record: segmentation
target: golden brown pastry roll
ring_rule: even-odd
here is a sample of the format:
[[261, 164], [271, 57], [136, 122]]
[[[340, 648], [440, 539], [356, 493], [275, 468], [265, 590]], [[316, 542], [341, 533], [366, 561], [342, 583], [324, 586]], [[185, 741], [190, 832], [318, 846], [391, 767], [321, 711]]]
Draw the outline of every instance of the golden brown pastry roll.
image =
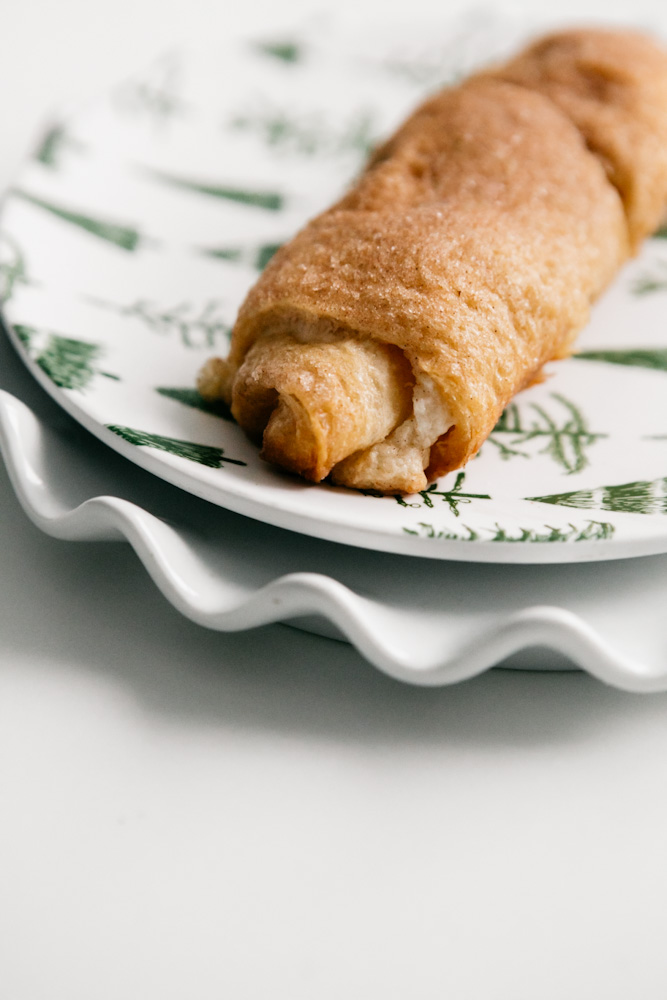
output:
[[373, 156], [355, 187], [338, 203], [312, 221], [275, 255], [238, 312], [228, 359], [212, 359], [200, 374], [199, 389], [207, 398], [225, 397], [239, 423], [263, 448], [263, 457], [311, 480], [390, 492], [415, 492], [440, 475], [463, 465], [476, 453], [514, 394], [535, 380], [546, 361], [567, 355], [592, 303], [643, 238], [658, 225], [667, 201], [667, 55], [646, 37], [626, 32], [574, 31], [542, 39], [512, 61], [445, 90], [423, 104]]
[[619, 191], [625, 207], [633, 249], [654, 230], [665, 209], [667, 165], [666, 119], [667, 113], [667, 76], [664, 51], [644, 36], [629, 32], [574, 31], [550, 36], [537, 42], [504, 66], [495, 70], [492, 75], [543, 93], [570, 118], [580, 131], [588, 148], [600, 159], [611, 183]]

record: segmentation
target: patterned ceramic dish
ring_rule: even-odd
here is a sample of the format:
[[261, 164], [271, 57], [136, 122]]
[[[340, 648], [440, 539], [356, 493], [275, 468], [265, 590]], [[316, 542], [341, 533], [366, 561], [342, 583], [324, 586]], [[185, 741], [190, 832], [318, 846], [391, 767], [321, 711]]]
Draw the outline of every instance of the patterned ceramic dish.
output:
[[285, 622], [312, 631], [349, 640], [376, 668], [404, 682], [430, 686], [456, 683], [496, 665], [548, 669], [581, 667], [607, 683], [628, 690], [644, 692], [667, 690], [662, 610], [667, 598], [667, 555], [586, 565], [504, 566], [447, 563], [369, 551], [362, 560], [357, 549], [258, 524], [180, 491], [117, 455], [86, 433], [45, 395], [19, 364], [5, 338], [0, 338], [0, 449], [16, 492], [27, 514], [42, 531], [66, 541], [127, 539], [162, 593], [179, 612], [205, 627], [223, 631], [241, 631], [272, 622]]
[[663, 232], [651, 239], [598, 305], [573, 359], [551, 366], [548, 380], [516, 397], [474, 462], [410, 498], [377, 496], [301, 483], [267, 466], [224, 413], [209, 412], [193, 388], [197, 370], [210, 353], [224, 353], [236, 310], [247, 289], [280, 243], [343, 189], [374, 142], [396, 124], [425, 91], [518, 42], [512, 25], [484, 22], [444, 29], [435, 47], [432, 31], [413, 38], [389, 32], [369, 46], [334, 25], [289, 36], [230, 42], [206, 52], [172, 52], [139, 76], [51, 128], [5, 201], [0, 239], [0, 287], [7, 327], [30, 369], [68, 412], [106, 443], [148, 470], [208, 501], [274, 525], [356, 546], [436, 558], [496, 562], [561, 562], [595, 560], [667, 551], [667, 255]]

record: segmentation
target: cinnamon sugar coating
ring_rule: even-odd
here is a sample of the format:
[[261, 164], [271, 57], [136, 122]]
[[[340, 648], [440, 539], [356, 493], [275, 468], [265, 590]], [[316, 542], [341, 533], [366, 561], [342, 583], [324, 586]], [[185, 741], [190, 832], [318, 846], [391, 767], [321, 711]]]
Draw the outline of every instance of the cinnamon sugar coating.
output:
[[[248, 387], [273, 337], [295, 337], [289, 364], [299, 368], [299, 344], [305, 359], [311, 338], [391, 345], [409, 362], [414, 378], [427, 375], [437, 387], [450, 427], [424, 450], [422, 471], [396, 458], [395, 474], [384, 469], [382, 483], [364, 482], [365, 469], [377, 467], [365, 454], [404, 421], [406, 373], [388, 363], [373, 384], [374, 393], [381, 385], [395, 402], [365, 436], [354, 431], [342, 445], [337, 436], [337, 407], [344, 427], [354, 423], [350, 415], [363, 401], [344, 402], [344, 380], [332, 351], [313, 389], [319, 424], [328, 428], [314, 459], [311, 433], [308, 458], [264, 446], [268, 459], [316, 480], [333, 472], [334, 481], [346, 483], [339, 471], [355, 465], [354, 484], [407, 493], [464, 464], [477, 452], [513, 395], [536, 379], [546, 361], [567, 355], [595, 300], [645, 235], [658, 225], [667, 199], [667, 56], [652, 41], [631, 33], [576, 30], [543, 39], [510, 62], [439, 93], [422, 105], [374, 155], [355, 187], [335, 205], [312, 221], [276, 254], [244, 302], [234, 328], [225, 384], [237, 421], [258, 439], [271, 423], [271, 404], [254, 411]], [[271, 400], [291, 392], [284, 379]]]

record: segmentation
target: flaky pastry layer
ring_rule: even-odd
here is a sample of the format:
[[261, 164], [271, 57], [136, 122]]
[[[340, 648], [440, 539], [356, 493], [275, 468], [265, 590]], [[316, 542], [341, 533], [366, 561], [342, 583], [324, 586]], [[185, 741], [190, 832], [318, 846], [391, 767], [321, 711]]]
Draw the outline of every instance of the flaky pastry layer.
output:
[[514, 394], [534, 380], [547, 360], [566, 356], [594, 301], [645, 235], [657, 227], [667, 201], [667, 55], [646, 37], [627, 32], [573, 31], [542, 39], [509, 62], [432, 97], [376, 152], [356, 185], [341, 201], [312, 221], [276, 254], [244, 302], [234, 328], [229, 359], [210, 362], [200, 378], [201, 393], [226, 397], [237, 420], [252, 438], [262, 442], [265, 458], [316, 482], [330, 475], [334, 483], [389, 492], [412, 492], [471, 459]]

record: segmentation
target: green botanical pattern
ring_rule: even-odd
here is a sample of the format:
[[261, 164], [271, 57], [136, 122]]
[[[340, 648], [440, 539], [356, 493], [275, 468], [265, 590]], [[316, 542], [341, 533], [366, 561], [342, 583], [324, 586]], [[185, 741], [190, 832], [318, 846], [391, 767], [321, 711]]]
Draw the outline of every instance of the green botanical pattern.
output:
[[0, 232], [0, 304], [6, 304], [11, 298], [17, 285], [26, 285], [30, 284], [27, 272], [24, 256], [19, 246], [13, 237], [8, 232]]
[[496, 523], [493, 528], [473, 529], [466, 525], [462, 526], [464, 530], [459, 532], [438, 529], [428, 523], [420, 522], [417, 529], [402, 528], [406, 534], [439, 540], [470, 541], [483, 541], [513, 543], [576, 542], [595, 540], [608, 540], [613, 536], [615, 528], [610, 522], [587, 521], [584, 526], [569, 524], [564, 528], [545, 526], [542, 530], [525, 528], [507, 530]]
[[604, 486], [588, 490], [581, 490], [542, 496], [526, 497], [527, 500], [581, 509], [596, 509], [614, 512], [645, 514], [667, 514], [667, 477], [649, 481], [639, 481], [610, 486]]
[[[152, 457], [154, 467], [185, 458], [182, 479], [219, 481], [222, 495], [246, 464], [229, 453], [247, 453], [237, 437], [207, 432], [213, 419], [232, 419], [224, 403], [209, 404], [196, 389], [193, 371], [209, 356], [226, 354], [233, 321], [233, 305], [254, 272], [263, 271], [293, 227], [285, 211], [306, 215], [332, 183], [332, 164], [343, 179], [354, 172], [373, 148], [396, 101], [406, 104], [420, 93], [469, 71], [480, 48], [497, 43], [471, 23], [442, 37], [395, 38], [393, 48], [330, 52], [320, 67], [318, 55], [324, 43], [308, 35], [277, 34], [234, 43], [225, 73], [234, 71], [238, 59], [245, 60], [221, 111], [221, 88], [232, 79], [219, 77], [224, 51], [191, 65], [182, 53], [172, 53], [124, 84], [81, 125], [55, 123], [43, 136], [25, 179], [19, 180], [12, 211], [27, 234], [16, 228], [21, 246], [0, 231], [0, 303], [13, 296], [11, 329], [32, 361], [58, 387], [57, 397], [77, 392], [81, 411], [115, 435], [106, 437], [139, 461]], [[574, 355], [580, 366], [564, 366], [549, 385], [522, 395], [508, 406], [485, 444], [485, 459], [410, 496], [385, 496], [382, 531], [389, 535], [458, 542], [497, 543], [503, 545], [604, 541], [643, 530], [656, 537], [667, 523], [667, 469], [624, 468], [621, 454], [613, 459], [611, 440], [634, 431], [621, 407], [603, 423], [595, 403], [621, 374], [630, 390], [646, 394], [645, 413], [659, 411], [662, 373], [667, 373], [667, 335], [662, 344], [629, 337], [624, 341], [612, 331], [602, 344]], [[657, 241], [667, 240], [667, 224], [653, 234], [652, 253], [634, 271], [633, 295], [648, 296], [642, 312], [651, 321], [667, 292], [667, 253]], [[56, 329], [93, 336], [96, 343], [14, 321], [28, 321], [58, 292], [65, 308], [68, 296], [81, 307], [84, 290], [91, 326], [64, 323]], [[91, 280], [78, 293], [61, 285], [50, 286], [47, 275], [36, 271], [42, 256], [32, 250], [32, 240], [53, 234], [52, 254], [72, 253], [68, 266]], [[72, 177], [66, 168], [93, 155], [109, 176], [108, 199], [83, 179], [80, 193], [71, 188]], [[345, 78], [345, 103], [322, 106], [318, 73], [331, 74], [332, 62], [338, 57], [337, 71]], [[101, 369], [115, 367], [124, 377], [142, 352], [162, 360], [152, 372], [150, 364], [119, 392], [106, 380], [118, 377]], [[576, 388], [584, 362], [599, 362], [592, 402]], [[161, 253], [170, 274], [181, 263], [180, 281], [167, 281], [162, 292], [149, 281]], [[329, 518], [336, 491], [317, 492], [314, 517]], [[197, 211], [220, 218], [216, 236], [197, 231]], [[639, 436], [645, 432], [634, 425], [635, 445], [658, 457], [667, 440], [650, 442]], [[207, 166], [198, 148], [181, 147], [204, 141], [219, 166]], [[159, 418], [139, 420], [133, 401]], [[255, 482], [259, 504], [270, 504], [268, 494]], [[666, 430], [667, 423], [654, 420], [645, 433]], [[162, 231], [179, 234], [178, 240], [154, 240]], [[664, 478], [625, 482], [636, 475], [665, 475]], [[616, 291], [635, 302], [627, 281]], [[267, 169], [261, 174], [245, 169], [246, 160]], [[344, 519], [356, 524], [356, 506], [352, 504]], [[496, 544], [494, 559], [511, 560]], [[613, 483], [611, 486], [574, 489], [582, 484]], [[303, 175], [308, 181], [292, 194], [292, 186]], [[24, 292], [22, 284], [47, 283]], [[297, 102], [284, 96], [298, 87]], [[378, 83], [371, 100], [368, 84]], [[525, 497], [539, 487], [543, 495]], [[140, 252], [156, 245], [157, 254]]]
[[100, 348], [98, 344], [87, 343], [69, 338], [52, 335], [44, 352], [36, 359], [38, 364], [57, 386], [69, 389], [85, 389], [96, 374], [93, 364], [100, 354]]
[[325, 113], [318, 111], [300, 115], [289, 109], [277, 108], [267, 104], [256, 110], [239, 114], [231, 120], [230, 124], [233, 129], [255, 135], [269, 147], [277, 151], [303, 156], [338, 156], [346, 154], [353, 154], [364, 159], [377, 142], [378, 134], [373, 113], [364, 109], [355, 111], [344, 123], [334, 126], [328, 121]]
[[217, 469], [222, 467], [224, 463], [245, 466], [245, 462], [227, 457], [223, 449], [219, 447], [190, 442], [180, 439], [150, 433], [125, 426], [107, 424], [106, 428], [133, 445], [154, 448], [185, 459], [196, 462], [208, 467]]
[[253, 43], [257, 51], [264, 55], [288, 64], [295, 64], [302, 61], [304, 56], [305, 50], [301, 44], [293, 40], [284, 40], [280, 41], [265, 41]]
[[[50, 379], [59, 387], [72, 390], [83, 390], [87, 388], [95, 376], [99, 375], [118, 380], [118, 376], [102, 371], [95, 364], [105, 352], [101, 345], [51, 333], [46, 336], [45, 346], [34, 360]], [[27, 350], [33, 347], [40, 333], [36, 328], [24, 325], [15, 325], [13, 329], [17, 337]]]
[[228, 420], [232, 419], [229, 407], [221, 400], [214, 402], [206, 401], [196, 389], [189, 388], [167, 387], [157, 387], [156, 390], [159, 394], [165, 397], [176, 401], [185, 405], [222, 418]]
[[136, 251], [142, 238], [136, 229], [83, 214], [63, 207], [19, 189], [14, 189], [13, 194], [32, 204], [41, 208], [60, 219], [77, 227], [101, 239], [109, 242], [126, 251]]
[[[462, 487], [465, 480], [465, 472], [458, 472], [454, 486], [449, 490], [439, 490], [437, 482], [432, 484], [424, 490], [407, 498], [397, 494], [392, 497], [403, 508], [418, 508], [422, 507], [433, 508], [436, 501], [447, 504], [455, 516], [460, 516], [459, 505], [468, 504], [474, 499], [491, 500], [490, 495], [463, 492]], [[364, 495], [383, 499], [384, 494], [369, 490], [361, 490]]]
[[59, 124], [54, 126], [45, 133], [40, 144], [35, 152], [35, 159], [43, 165], [57, 170], [61, 164], [61, 154], [67, 148], [82, 148], [82, 144], [70, 136], [63, 125]]
[[36, 332], [33, 328], [23, 325], [16, 324], [13, 328], [15, 334], [20, 342], [26, 349], [30, 348], [33, 336]]
[[635, 281], [632, 286], [632, 290], [635, 294], [640, 296], [656, 292], [667, 291], [667, 261], [662, 260], [657, 262], [653, 271], [647, 271]]
[[389, 74], [404, 78], [405, 80], [422, 88], [434, 88], [449, 82], [455, 82], [460, 74], [454, 72], [450, 74], [432, 60], [403, 58], [399, 56], [391, 56], [384, 60], [383, 67]]
[[282, 244], [278, 243], [268, 243], [257, 246], [243, 247], [237, 246], [207, 249], [203, 251], [207, 256], [235, 263], [244, 264], [259, 271], [263, 270]]
[[603, 349], [599, 350], [580, 352], [574, 355], [575, 359], [605, 362], [618, 365], [639, 367], [663, 371], [667, 371], [667, 349], [626, 349], [620, 350]]
[[514, 403], [507, 407], [488, 439], [498, 449], [503, 460], [519, 456], [530, 457], [522, 448], [533, 440], [545, 441], [545, 446], [540, 450], [540, 454], [546, 454], [569, 475], [578, 472], [590, 464], [585, 450], [607, 434], [593, 433], [588, 429], [583, 414], [575, 404], [560, 394], [552, 393], [549, 397], [559, 404], [564, 412], [553, 416], [540, 404], [532, 403], [527, 407], [536, 417], [526, 419], [524, 409], [520, 410], [518, 404]]
[[[427, 43], [421, 51], [415, 51], [402, 46], [384, 59], [382, 65], [385, 71], [417, 85], [423, 90], [430, 89], [453, 83], [469, 73], [472, 63], [489, 62], [489, 55], [487, 51], [479, 53], [479, 34], [487, 28], [476, 15], [472, 16], [480, 22], [462, 25], [458, 30], [454, 29], [443, 36], [445, 41], [437, 45]], [[471, 61], [472, 52], [477, 52], [477, 57]]]
[[153, 65], [147, 74], [124, 81], [113, 93], [114, 106], [119, 113], [146, 117], [160, 127], [174, 118], [183, 116], [187, 112], [187, 108], [180, 95], [182, 70], [179, 53], [167, 53]]
[[150, 331], [164, 336], [169, 335], [178, 336], [185, 347], [197, 349], [212, 348], [221, 344], [227, 348], [231, 326], [220, 317], [221, 302], [214, 300], [209, 300], [201, 306], [191, 302], [183, 302], [171, 307], [164, 308], [146, 299], [139, 299], [126, 305], [88, 297], [87, 301], [99, 307], [111, 310], [121, 316], [141, 321]]
[[284, 196], [276, 191], [260, 191], [232, 186], [213, 184], [156, 171], [151, 171], [151, 174], [164, 183], [183, 190], [219, 199], [233, 202], [270, 211], [280, 211], [284, 206]]

